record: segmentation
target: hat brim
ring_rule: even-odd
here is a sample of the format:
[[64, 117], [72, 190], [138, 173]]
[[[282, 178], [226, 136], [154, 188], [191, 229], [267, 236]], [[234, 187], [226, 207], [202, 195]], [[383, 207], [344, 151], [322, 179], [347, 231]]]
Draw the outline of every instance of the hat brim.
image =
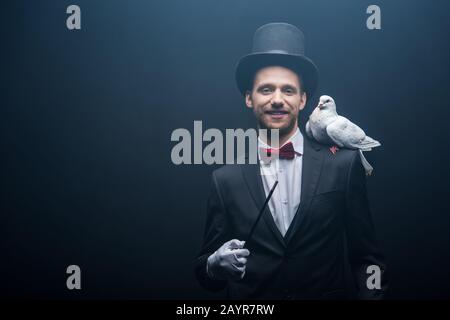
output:
[[252, 87], [255, 73], [260, 69], [269, 66], [282, 66], [292, 70], [299, 75], [303, 84], [303, 88], [309, 98], [313, 95], [316, 89], [318, 81], [318, 69], [314, 63], [310, 59], [305, 56], [280, 53], [254, 53], [242, 57], [237, 64], [235, 75], [237, 86], [242, 95], [245, 95], [247, 90], [248, 90]]

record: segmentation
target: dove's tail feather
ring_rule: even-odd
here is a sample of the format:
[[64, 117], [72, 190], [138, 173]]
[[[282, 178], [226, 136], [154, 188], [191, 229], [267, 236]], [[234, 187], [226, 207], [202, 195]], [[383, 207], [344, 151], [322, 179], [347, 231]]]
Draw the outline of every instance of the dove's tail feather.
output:
[[366, 136], [364, 140], [360, 142], [359, 147], [362, 151], [371, 151], [371, 149], [376, 147], [381, 146], [381, 143], [378, 141], [368, 136]]
[[370, 164], [366, 159], [363, 154], [362, 150], [360, 148], [359, 152], [362, 164], [365, 170], [366, 175], [371, 175], [373, 170], [373, 168]]

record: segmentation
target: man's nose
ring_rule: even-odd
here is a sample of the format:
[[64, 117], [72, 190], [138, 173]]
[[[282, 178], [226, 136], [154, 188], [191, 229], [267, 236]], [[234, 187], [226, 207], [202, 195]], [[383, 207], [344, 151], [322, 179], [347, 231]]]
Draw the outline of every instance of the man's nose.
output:
[[276, 90], [273, 95], [271, 102], [272, 106], [275, 107], [282, 107], [283, 105], [283, 100], [282, 95], [280, 91], [281, 90]]

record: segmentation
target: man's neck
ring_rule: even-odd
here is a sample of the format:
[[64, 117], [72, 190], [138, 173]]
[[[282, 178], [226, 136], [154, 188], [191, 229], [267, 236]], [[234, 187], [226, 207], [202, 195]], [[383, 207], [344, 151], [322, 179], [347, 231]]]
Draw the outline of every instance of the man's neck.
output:
[[[290, 132], [284, 135], [280, 136], [279, 137], [279, 142], [278, 147], [280, 147], [284, 145], [299, 129], [297, 124]], [[268, 145], [268, 146], [272, 146], [270, 135], [268, 135], [266, 140], [264, 137], [260, 137], [262, 141]], [[269, 131], [270, 133], [270, 130]]]

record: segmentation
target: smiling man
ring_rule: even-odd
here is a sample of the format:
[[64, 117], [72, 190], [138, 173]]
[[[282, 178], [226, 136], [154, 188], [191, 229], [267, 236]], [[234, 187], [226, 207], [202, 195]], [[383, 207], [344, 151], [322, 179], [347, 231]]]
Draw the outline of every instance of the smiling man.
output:
[[259, 128], [268, 129], [279, 129], [279, 145], [283, 145], [289, 138], [293, 136], [298, 127], [297, 124], [299, 111], [303, 109], [306, 103], [306, 94], [301, 87], [299, 76], [291, 70], [281, 66], [267, 66], [256, 72], [252, 91], [246, 91], [246, 105], [252, 109], [257, 120]]
[[[279, 149], [272, 148], [270, 138], [258, 140], [259, 164], [226, 165], [213, 172], [207, 214], [203, 246], [196, 262], [196, 274], [199, 281], [205, 288], [215, 291], [226, 288], [230, 299], [339, 299], [348, 298], [377, 299], [382, 298], [387, 286], [384, 261], [377, 244], [366, 191], [364, 170], [356, 151], [343, 149], [336, 153], [330, 152], [329, 147], [308, 139], [299, 129], [298, 116], [317, 86], [318, 72], [316, 66], [304, 53], [304, 35], [297, 27], [285, 23], [272, 23], [260, 27], [255, 33], [252, 53], [241, 58], [236, 69], [236, 79], [239, 90], [244, 95], [247, 107], [252, 109], [259, 128], [279, 129]], [[277, 180], [278, 185], [251, 238], [246, 244], [242, 241], [248, 234], [266, 197]], [[264, 156], [277, 151], [280, 157], [266, 161]], [[353, 287], [345, 275], [351, 273], [354, 283]]]

